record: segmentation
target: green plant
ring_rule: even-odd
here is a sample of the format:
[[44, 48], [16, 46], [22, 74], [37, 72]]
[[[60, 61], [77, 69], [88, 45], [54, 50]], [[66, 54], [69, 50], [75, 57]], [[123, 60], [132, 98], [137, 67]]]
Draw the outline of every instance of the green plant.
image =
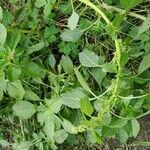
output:
[[[94, 2], [87, 0], [70, 1], [42, 0], [13, 1], [8, 2], [2, 0], [0, 10], [0, 103], [1, 103], [0, 118], [1, 125], [0, 132], [0, 144], [2, 148], [8, 147], [15, 150], [36, 149], [42, 150], [53, 149], [57, 149], [58, 145], [63, 143], [68, 144], [75, 144], [80, 138], [88, 143], [102, 143], [103, 139], [112, 138], [120, 139], [120, 142], [125, 143], [132, 137], [136, 138], [140, 130], [140, 126], [138, 119], [149, 114], [150, 82], [150, 66], [149, 35], [150, 20], [145, 9], [147, 17], [142, 14], [138, 14], [134, 12], [134, 7], [140, 7], [142, 4], [149, 7], [149, 2], [145, 2], [141, 0], [130, 0], [117, 2], [113, 0], [102, 3], [98, 1]], [[133, 16], [139, 22], [134, 24]], [[72, 143], [67, 140], [73, 139]]]

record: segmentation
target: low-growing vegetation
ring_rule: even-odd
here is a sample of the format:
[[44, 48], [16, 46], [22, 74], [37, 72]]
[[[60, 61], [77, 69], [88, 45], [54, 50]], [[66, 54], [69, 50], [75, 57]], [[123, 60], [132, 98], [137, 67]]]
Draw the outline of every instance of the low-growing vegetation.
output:
[[139, 141], [135, 140], [140, 131], [140, 127], [139, 118], [147, 117], [150, 113], [150, 0], [39, 0], [1, 0], [0, 3], [0, 148], [3, 150], [43, 150], [68, 149], [76, 149], [75, 147], [81, 143], [85, 144], [80, 149], [88, 149], [86, 145], [96, 150], [105, 140], [114, 139], [125, 145], [127, 150], [128, 145], [143, 145], [145, 150], [150, 146], [148, 139], [142, 139]]

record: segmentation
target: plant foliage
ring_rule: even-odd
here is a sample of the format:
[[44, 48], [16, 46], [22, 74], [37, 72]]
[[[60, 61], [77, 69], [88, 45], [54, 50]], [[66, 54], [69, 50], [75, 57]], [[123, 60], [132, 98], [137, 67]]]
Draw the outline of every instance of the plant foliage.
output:
[[[114, 138], [119, 140], [123, 143], [128, 142], [128, 139], [132, 137], [136, 138], [140, 130], [140, 125], [138, 119], [150, 113], [150, 32], [150, 18], [147, 10], [150, 6], [149, 2], [145, 0], [122, 0], [118, 1], [112, 0], [97, 1], [83, 0], [60, 1], [52, 0], [28, 0], [24, 1], [12, 0], [2, 0], [0, 3], [0, 145], [2, 149], [9, 148], [15, 150], [36, 150], [34, 149], [42, 150], [57, 149], [61, 143], [72, 145], [82, 140], [87, 143], [102, 143], [104, 139]], [[143, 5], [146, 10], [136, 13], [136, 9], [143, 9]]]

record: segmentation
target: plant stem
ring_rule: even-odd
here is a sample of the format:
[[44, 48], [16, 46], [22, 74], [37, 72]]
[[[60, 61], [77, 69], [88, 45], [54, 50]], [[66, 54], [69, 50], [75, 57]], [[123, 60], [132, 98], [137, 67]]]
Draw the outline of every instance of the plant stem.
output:
[[75, 11], [73, 3], [73, 0], [71, 0], [71, 4], [73, 12]]
[[20, 124], [22, 136], [23, 140], [25, 140], [25, 136], [23, 126], [22, 120], [20, 118]]
[[[103, 115], [107, 112], [109, 112], [110, 108], [110, 106], [114, 105], [119, 93], [120, 87], [121, 78], [123, 67], [122, 69], [121, 60], [121, 53], [122, 45], [121, 40], [116, 38], [115, 40], [115, 44], [116, 50], [114, 58], [115, 58], [117, 66], [118, 66], [118, 68], [115, 81], [114, 82], [112, 85], [112, 96], [106, 100], [105, 101], [102, 107], [102, 110], [100, 110], [97, 117], [93, 117], [89, 123], [90, 124], [84, 125], [83, 126], [83, 130], [81, 131], [84, 131], [89, 128], [95, 128], [93, 127], [97, 126], [97, 122], [101, 121], [103, 117]], [[88, 0], [78, 0], [83, 3], [84, 3], [93, 9], [104, 19], [107, 24], [107, 25], [111, 25], [111, 22], [110, 21], [104, 13], [95, 5]]]
[[121, 47], [122, 43], [121, 45], [121, 40], [117, 39], [115, 41], [116, 52], [115, 56], [116, 54], [116, 60], [118, 68], [117, 74], [116, 77], [115, 86], [113, 90], [113, 94], [110, 98], [110, 102], [111, 101], [115, 100], [118, 96], [118, 94], [120, 87], [120, 83], [122, 72], [121, 57]]
[[122, 73], [121, 57], [121, 44], [122, 46], [121, 41], [120, 39], [116, 39], [115, 42], [116, 52], [114, 57], [118, 60], [115, 61], [117, 62], [118, 70], [116, 75], [116, 79], [114, 83], [112, 84], [114, 85], [112, 89], [112, 93], [113, 92], [111, 97], [107, 100], [106, 101], [104, 104], [102, 111], [101, 110], [98, 114], [98, 119], [99, 117], [98, 121], [100, 121], [105, 113], [110, 110], [110, 106], [115, 104], [115, 102], [118, 96], [120, 88], [121, 77]]
[[[28, 30], [20, 29], [18, 29], [16, 30], [22, 33], [29, 34], [36, 33], [36, 31]], [[9, 29], [11, 28], [7, 29], [8, 32], [14, 32], [14, 29]]]
[[95, 12], [96, 12], [104, 19], [108, 26], [110, 23], [110, 21], [107, 17], [103, 12], [104, 11], [99, 10], [101, 9], [99, 8], [91, 2], [88, 0], [78, 0], [81, 2], [87, 5], [91, 8], [95, 10]]
[[[116, 12], [123, 13], [124, 15], [125, 11], [125, 10], [118, 8], [114, 6], [107, 5], [104, 3], [99, 6], [107, 10], [116, 11]], [[143, 16], [133, 12], [129, 12], [128, 14], [129, 16], [137, 18], [142, 20], [146, 20], [146, 17]]]

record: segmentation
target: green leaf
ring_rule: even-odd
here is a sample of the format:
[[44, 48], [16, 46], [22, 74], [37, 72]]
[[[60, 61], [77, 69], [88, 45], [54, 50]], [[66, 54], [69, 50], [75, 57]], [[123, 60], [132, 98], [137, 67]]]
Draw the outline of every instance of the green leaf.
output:
[[98, 144], [102, 144], [102, 139], [99, 134], [95, 131], [92, 132], [93, 137], [96, 141]]
[[37, 118], [39, 123], [40, 121], [41, 125], [44, 125], [43, 130], [48, 139], [48, 140], [52, 140], [54, 137], [54, 132], [55, 126], [54, 121], [55, 117], [54, 119], [55, 116], [52, 112], [48, 110], [46, 111], [43, 110], [45, 110], [45, 108], [43, 109], [42, 107], [42, 110], [43, 112], [38, 113]]
[[7, 38], [7, 43], [9, 46], [10, 47], [13, 49], [15, 49], [16, 48], [18, 44], [21, 39], [21, 33], [19, 31], [15, 30], [12, 32], [11, 33]]
[[143, 24], [139, 27], [138, 32], [138, 36], [147, 31], [150, 29], [150, 15], [148, 16], [147, 17], [144, 21]]
[[125, 119], [116, 118], [112, 118], [112, 121], [109, 125], [109, 127], [114, 128], [120, 128], [124, 127], [127, 123], [128, 121]]
[[144, 46], [145, 53], [149, 54], [147, 53], [149, 53], [150, 43], [150, 42], [146, 42]]
[[132, 134], [134, 138], [136, 138], [140, 130], [140, 126], [139, 122], [135, 119], [133, 119], [131, 120], [132, 130]]
[[14, 15], [11, 13], [13, 12], [7, 11], [6, 10], [4, 14], [3, 12], [3, 22], [5, 26], [11, 25], [13, 23]]
[[74, 70], [72, 61], [69, 56], [65, 56], [63, 55], [60, 62], [65, 72], [69, 74], [71, 74], [74, 72], [73, 68]]
[[29, 150], [30, 147], [28, 146], [34, 144], [30, 141], [22, 141], [18, 143], [18, 142], [12, 144], [12, 146], [13, 150]]
[[55, 132], [54, 131], [55, 127], [54, 122], [54, 116], [51, 114], [50, 113], [46, 119], [45, 124], [43, 129], [45, 134], [49, 140], [52, 140], [54, 137]]
[[3, 45], [5, 43], [7, 35], [7, 31], [5, 26], [1, 23], [0, 24], [0, 45]]
[[[69, 42], [70, 43], [66, 43], [63, 41], [59, 44], [60, 52], [66, 54], [64, 55], [69, 55], [71, 53], [75, 53], [77, 56], [79, 49], [78, 48], [78, 44]], [[72, 57], [74, 56], [73, 54]]]
[[77, 26], [79, 19], [79, 15], [74, 11], [70, 17], [68, 19], [68, 25], [71, 30], [74, 30]]
[[107, 137], [108, 138], [114, 137], [114, 136], [116, 133], [116, 129], [107, 127], [108, 126], [103, 126], [102, 129], [102, 133], [103, 137]]
[[27, 53], [28, 55], [34, 53], [32, 52], [36, 52], [40, 50], [44, 47], [44, 42], [41, 42], [32, 46], [28, 49], [27, 48]]
[[150, 54], [146, 55], [143, 57], [143, 59], [140, 64], [138, 70], [139, 75], [140, 74], [144, 71], [148, 69], [150, 66]]
[[103, 65], [103, 67], [102, 71], [105, 72], [113, 73], [117, 73], [117, 68], [116, 64], [113, 64], [107, 63]]
[[119, 27], [123, 21], [124, 19], [124, 15], [118, 14], [116, 14], [114, 20], [113, 18], [113, 22], [112, 22], [114, 27]]
[[60, 36], [64, 42], [65, 41], [70, 42], [74, 42], [78, 41], [81, 36], [83, 32], [84, 31], [82, 31], [75, 29], [77, 30], [72, 30], [68, 29], [64, 31]]
[[48, 63], [53, 70], [56, 64], [56, 60], [53, 54], [50, 54], [48, 58]]
[[7, 85], [7, 91], [10, 97], [15, 99], [18, 100], [22, 100], [24, 96], [25, 91], [24, 90], [24, 89], [20, 80], [17, 80], [13, 82], [8, 82]]
[[3, 10], [1, 6], [0, 7], [0, 21], [2, 21], [3, 17]]
[[58, 116], [54, 115], [54, 118], [55, 130], [59, 130], [61, 127], [62, 121]]
[[7, 90], [6, 89], [6, 83], [7, 83], [5, 79], [5, 75], [3, 71], [1, 69], [0, 72], [0, 89], [3, 91]]
[[30, 90], [26, 90], [24, 96], [24, 98], [25, 100], [38, 101], [40, 100], [39, 96], [32, 91]]
[[94, 111], [93, 107], [89, 100], [89, 98], [85, 97], [83, 98], [81, 98], [80, 103], [80, 107], [81, 111], [87, 115], [91, 115]]
[[50, 13], [51, 15], [52, 5], [49, 3], [47, 3], [44, 7], [43, 14], [44, 12], [44, 19], [49, 19]]
[[107, 125], [111, 123], [112, 118], [110, 113], [108, 112], [104, 114], [102, 118], [102, 123], [103, 125]]
[[98, 113], [100, 111], [103, 109], [103, 100], [107, 98], [103, 97], [101, 97], [101, 99], [98, 99], [94, 101], [94, 107]]
[[118, 128], [118, 136], [121, 143], [125, 143], [128, 139], [129, 138], [127, 133], [124, 128], [120, 128], [119, 130]]
[[27, 119], [33, 116], [33, 115], [36, 111], [34, 107], [34, 105], [29, 102], [25, 101], [19, 101], [21, 102], [16, 102], [18, 103], [14, 104], [12, 109], [13, 109], [15, 115], [22, 119]]
[[95, 138], [93, 138], [93, 132], [89, 130], [85, 131], [87, 132], [86, 137], [87, 142], [91, 144], [95, 144], [96, 142]]
[[22, 70], [25, 76], [35, 78], [44, 78], [45, 74], [45, 72], [42, 68], [37, 65], [39, 64], [32, 62], [27, 63], [25, 66], [24, 66]]
[[51, 109], [53, 113], [58, 113], [60, 111], [62, 104], [62, 100], [61, 99], [53, 98], [49, 100], [47, 98], [46, 103], [50, 109]]
[[46, 0], [36, 0], [35, 5], [37, 8], [40, 8], [46, 5], [47, 4]]
[[10, 81], [14, 81], [18, 79], [21, 74], [21, 69], [18, 67], [14, 66], [10, 66], [8, 67], [6, 73], [7, 71], [7, 77]]
[[123, 127], [126, 132], [128, 135], [128, 137], [133, 137], [132, 132], [132, 128], [131, 121], [127, 121], [129, 122]]
[[87, 50], [82, 51], [84, 52], [79, 53], [79, 60], [81, 64], [82, 65], [86, 67], [99, 67], [99, 58], [94, 52]]
[[68, 133], [64, 130], [59, 130], [55, 132], [55, 139], [56, 143], [60, 144], [64, 142], [67, 138], [68, 137]]
[[[37, 115], [37, 121], [42, 125], [46, 122], [47, 116], [47, 112], [45, 111], [43, 112], [39, 112]], [[46, 108], [41, 108], [44, 110]], [[51, 114], [50, 113], [50, 115], [51, 115]]]
[[2, 148], [6, 149], [3, 147], [7, 147], [11, 144], [10, 143], [3, 139], [0, 139], [0, 144], [2, 147]]
[[145, 98], [144, 102], [142, 106], [144, 109], [149, 110], [150, 113], [150, 99], [149, 98]]
[[127, 53], [126, 52], [122, 52], [121, 58], [121, 62], [120, 62], [122, 67], [124, 67], [127, 63], [129, 58]]
[[3, 90], [0, 89], [0, 102], [3, 98]]
[[62, 123], [63, 128], [69, 133], [72, 134], [76, 134], [77, 132], [75, 130], [75, 126], [70, 122], [69, 121], [64, 119], [64, 121]]
[[92, 93], [92, 92], [89, 87], [87, 83], [85, 81], [81, 74], [76, 67], [75, 69], [74, 67], [74, 70], [78, 80], [83, 88], [84, 89], [89, 92]]
[[60, 99], [63, 103], [65, 105], [71, 108], [79, 108], [80, 106], [79, 102], [81, 101], [79, 100], [85, 96], [85, 93], [79, 88], [75, 88], [77, 89], [73, 89], [69, 91], [67, 91], [67, 92], [62, 94]]
[[101, 84], [103, 80], [106, 76], [106, 72], [104, 72], [103, 73], [102, 68], [92, 68], [92, 72], [91, 73], [94, 78], [99, 85], [100, 87], [101, 85]]
[[136, 6], [144, 0], [120, 0], [120, 1], [122, 5], [126, 10], [130, 10], [132, 8]]
[[51, 43], [55, 41], [56, 41], [56, 37], [55, 36], [58, 32], [58, 30], [55, 25], [51, 25], [51, 26], [45, 28], [44, 33], [44, 39], [47, 39], [49, 43]]

